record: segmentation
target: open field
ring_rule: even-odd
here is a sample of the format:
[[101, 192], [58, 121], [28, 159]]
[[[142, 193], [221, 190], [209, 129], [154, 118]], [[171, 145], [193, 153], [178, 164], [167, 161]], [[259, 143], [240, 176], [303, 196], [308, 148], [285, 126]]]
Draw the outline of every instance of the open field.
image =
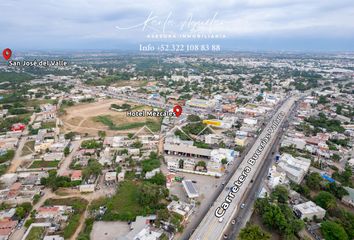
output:
[[34, 149], [35, 141], [31, 140], [33, 141], [28, 141], [25, 143], [23, 148], [22, 149], [21, 157], [22, 156], [28, 155], [34, 152]]
[[45, 161], [39, 160], [37, 161], [33, 161], [33, 163], [28, 167], [31, 168], [48, 168], [57, 167], [60, 161]]
[[119, 81], [113, 84], [114, 87], [123, 87], [127, 86], [136, 87], [142, 87], [147, 85], [147, 81], [146, 80], [140, 81], [123, 80], [122, 80], [120, 81]]
[[[120, 105], [127, 102], [114, 99], [109, 99], [92, 103], [80, 104], [66, 108], [66, 114], [61, 117], [64, 127], [61, 129], [66, 132], [71, 131], [77, 132], [83, 134], [87, 133], [90, 135], [97, 135], [98, 131], [106, 131], [107, 135], [110, 136], [120, 133], [134, 133], [139, 129], [146, 124], [149, 127], [154, 131], [159, 131], [160, 127], [160, 119], [152, 117], [126, 117], [126, 111], [121, 112], [115, 111], [110, 109], [111, 104], [118, 104]], [[139, 106], [132, 103], [129, 103], [134, 110], [149, 110], [152, 108], [148, 106]]]
[[44, 227], [32, 227], [32, 228], [26, 239], [27, 240], [33, 240], [42, 239], [45, 229]]

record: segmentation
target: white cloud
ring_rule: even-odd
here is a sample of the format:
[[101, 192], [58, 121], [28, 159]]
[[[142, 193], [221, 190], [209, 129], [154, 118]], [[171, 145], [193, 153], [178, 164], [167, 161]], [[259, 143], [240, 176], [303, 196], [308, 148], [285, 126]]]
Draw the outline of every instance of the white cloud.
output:
[[[133, 31], [117, 31], [116, 26], [130, 26], [144, 21], [151, 11], [163, 21], [170, 11], [174, 22], [180, 23], [184, 21], [193, 13], [193, 20], [204, 20], [210, 18], [217, 12], [217, 19], [224, 23], [215, 25], [213, 31], [226, 34], [229, 38], [238, 37], [252, 37], [272, 35], [276, 36], [291, 35], [297, 36], [348, 37], [354, 37], [354, 2], [350, 0], [335, 1], [331, 0], [200, 0], [190, 1], [186, 0], [178, 1], [173, 0], [169, 1], [160, 0], [154, 1], [132, 0], [74, 0], [37, 0], [33, 1], [21, 0], [9, 0], [0, 2], [0, 8], [10, 10], [3, 11], [0, 20], [0, 29], [2, 29], [0, 44], [22, 40], [29, 42], [48, 42], [52, 41], [59, 42], [59, 39], [78, 42], [82, 40], [97, 39], [105, 40], [124, 39], [128, 41], [133, 41], [143, 37], [145, 33], [140, 29]], [[207, 27], [201, 25], [200, 29], [207, 29]]]

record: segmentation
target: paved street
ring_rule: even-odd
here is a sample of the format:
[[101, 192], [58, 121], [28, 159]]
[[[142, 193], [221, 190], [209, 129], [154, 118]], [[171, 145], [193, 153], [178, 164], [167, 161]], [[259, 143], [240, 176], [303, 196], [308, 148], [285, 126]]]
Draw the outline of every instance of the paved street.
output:
[[[249, 190], [249, 186], [261, 164], [268, 154], [277, 136], [277, 132], [284, 119], [284, 116], [275, 131], [271, 136], [269, 141], [264, 150], [260, 154], [258, 159], [250, 172], [241, 186], [239, 191], [235, 195], [235, 197], [230, 204], [223, 217], [219, 219], [215, 215], [215, 211], [217, 207], [221, 206], [229, 192], [225, 187], [232, 187], [234, 182], [237, 181], [243, 170], [247, 165], [247, 160], [250, 159], [260, 144], [261, 140], [265, 137], [266, 131], [262, 132], [232, 177], [229, 182], [225, 185], [224, 189], [208, 212], [192, 235], [190, 239], [200, 240], [202, 239], [207, 240], [222, 239], [225, 231], [241, 204], [244, 200], [245, 193]], [[295, 97], [291, 97], [283, 103], [277, 113], [284, 112], [286, 115], [293, 104], [295, 100]], [[277, 115], [276, 113], [268, 124], [265, 129], [270, 128]]]

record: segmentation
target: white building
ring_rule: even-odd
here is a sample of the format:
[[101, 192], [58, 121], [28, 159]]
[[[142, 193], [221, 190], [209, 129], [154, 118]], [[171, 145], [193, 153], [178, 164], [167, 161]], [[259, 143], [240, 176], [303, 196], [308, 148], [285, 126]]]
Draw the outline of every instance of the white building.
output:
[[124, 136], [114, 136], [112, 142], [112, 147], [114, 148], [118, 148], [128, 146], [130, 143], [131, 145], [132, 140], [128, 139]]
[[348, 162], [349, 165], [352, 169], [353, 174], [354, 172], [354, 158], [351, 158]]
[[105, 181], [108, 182], [112, 182], [117, 180], [117, 172], [113, 171], [115, 172], [106, 172], [105, 177]]
[[151, 171], [145, 173], [145, 178], [148, 179], [149, 179], [153, 177], [158, 173], [160, 172], [160, 168], [155, 168], [157, 169], [154, 169]]
[[286, 176], [285, 172], [281, 172], [277, 171], [276, 166], [272, 166], [272, 167], [269, 172], [268, 177], [268, 186], [272, 189], [274, 189], [277, 185], [284, 184], [287, 182]]
[[158, 240], [161, 235], [162, 235], [162, 231], [158, 229], [153, 228], [151, 224], [151, 222], [156, 220], [156, 216], [154, 215], [144, 217], [142, 216], [137, 216], [135, 221], [131, 223], [131, 231], [124, 236], [118, 237], [114, 239], [117, 240]]
[[243, 122], [246, 124], [251, 125], [256, 125], [258, 121], [256, 120], [258, 119], [250, 118], [244, 118]]
[[221, 142], [223, 138], [221, 135], [215, 134], [207, 134], [209, 135], [205, 135], [205, 143], [210, 144], [217, 144]]
[[311, 201], [310, 201], [296, 205], [293, 206], [293, 209], [295, 213], [299, 218], [303, 219], [308, 218], [306, 219], [312, 220], [315, 215], [318, 219], [323, 219], [326, 213], [326, 210], [318, 206], [313, 202]]
[[79, 188], [80, 192], [86, 192], [86, 193], [90, 192], [94, 192], [95, 188], [95, 184], [82, 184], [84, 185], [80, 185]]
[[172, 212], [174, 212], [184, 217], [184, 221], [188, 219], [191, 214], [192, 214], [193, 206], [192, 204], [184, 203], [186, 202], [176, 201], [172, 201], [167, 207], [168, 210]]
[[212, 161], [216, 162], [221, 163], [222, 159], [226, 159], [228, 163], [233, 161], [237, 155], [237, 152], [231, 149], [220, 148], [218, 149], [213, 149], [211, 152], [211, 161]]
[[300, 157], [295, 158], [291, 155], [286, 153], [284, 153], [280, 158], [278, 165], [278, 169], [279, 168], [285, 172], [287, 177], [294, 182], [298, 184], [300, 184], [307, 172], [311, 164], [311, 160], [309, 159], [304, 158]]
[[284, 139], [281, 144], [281, 147], [294, 146], [296, 147], [294, 148], [301, 150], [305, 149], [306, 143], [306, 141], [304, 139], [300, 138], [294, 138], [288, 137], [284, 137]]

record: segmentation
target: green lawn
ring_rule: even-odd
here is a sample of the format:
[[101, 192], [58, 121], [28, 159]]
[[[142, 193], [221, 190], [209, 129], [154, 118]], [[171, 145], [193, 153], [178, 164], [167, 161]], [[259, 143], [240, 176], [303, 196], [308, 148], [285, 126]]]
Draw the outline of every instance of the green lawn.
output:
[[56, 126], [56, 122], [55, 121], [51, 121], [49, 122], [43, 122], [41, 126], [42, 129], [49, 129], [57, 127]]
[[43, 227], [32, 227], [30, 232], [26, 238], [26, 240], [39, 240], [43, 238], [43, 234], [45, 230], [45, 228]]
[[57, 167], [60, 161], [58, 160], [53, 161], [49, 161], [37, 160], [39, 161], [34, 161], [30, 166], [29, 168], [48, 168]]

